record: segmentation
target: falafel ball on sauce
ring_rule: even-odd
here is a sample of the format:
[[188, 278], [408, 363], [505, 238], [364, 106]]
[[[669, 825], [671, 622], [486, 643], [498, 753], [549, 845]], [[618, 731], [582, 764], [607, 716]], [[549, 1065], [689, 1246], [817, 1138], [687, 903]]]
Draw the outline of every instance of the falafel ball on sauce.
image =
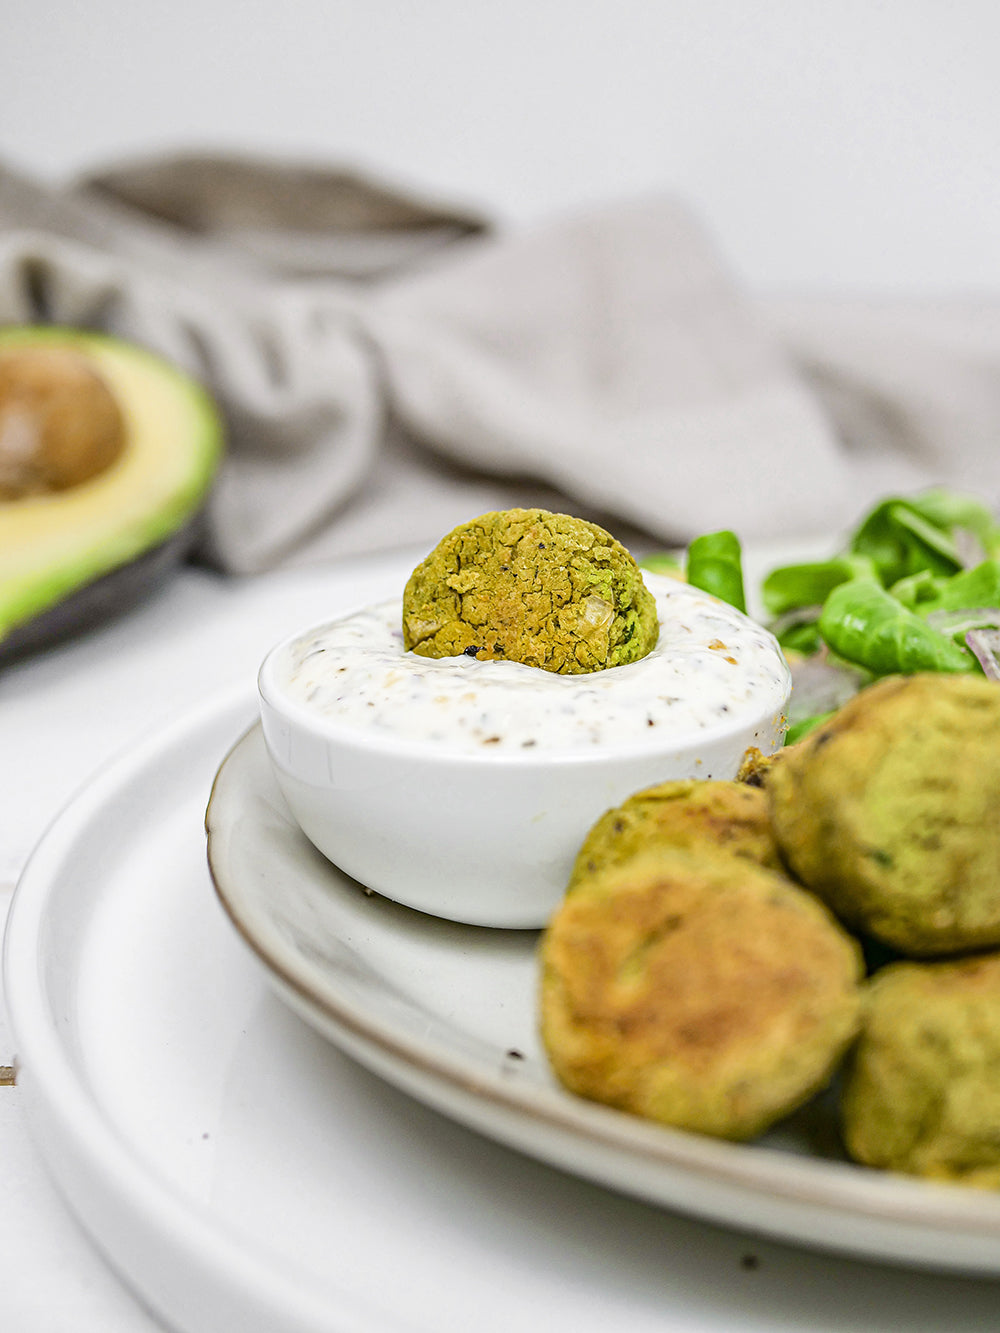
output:
[[482, 660], [504, 659], [562, 674], [579, 674], [630, 663], [646, 655], [656, 643], [659, 627], [654, 598], [643, 582], [642, 573], [629, 551], [605, 530], [585, 520], [540, 509], [514, 509], [487, 513], [463, 524], [444, 537], [412, 573], [403, 592], [403, 646], [421, 656], [439, 658], [466, 655]]
[[671, 1126], [737, 1140], [751, 1139], [791, 1112], [827, 1084], [856, 1033], [860, 1017], [863, 966], [860, 949], [819, 900], [775, 872], [731, 855], [700, 855], [661, 849], [640, 853], [577, 884], [555, 913], [541, 941], [541, 1034], [550, 1062], [561, 1083], [576, 1094]]

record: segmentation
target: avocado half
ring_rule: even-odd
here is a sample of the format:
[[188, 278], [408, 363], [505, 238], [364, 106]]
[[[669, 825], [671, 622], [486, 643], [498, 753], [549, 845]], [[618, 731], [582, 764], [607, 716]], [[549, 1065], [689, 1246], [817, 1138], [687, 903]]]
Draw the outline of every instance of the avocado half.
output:
[[[80, 481], [60, 480], [58, 489], [46, 489], [45, 483], [14, 498], [0, 498], [0, 661], [64, 638], [134, 603], [183, 558], [196, 536], [199, 516], [223, 454], [223, 431], [220, 416], [209, 394], [185, 374], [148, 351], [108, 335], [53, 326], [14, 326], [0, 329], [0, 368], [20, 351], [64, 351], [83, 361], [115, 400], [118, 438], [113, 457]], [[63, 407], [60, 429], [70, 439], [76, 424]]]

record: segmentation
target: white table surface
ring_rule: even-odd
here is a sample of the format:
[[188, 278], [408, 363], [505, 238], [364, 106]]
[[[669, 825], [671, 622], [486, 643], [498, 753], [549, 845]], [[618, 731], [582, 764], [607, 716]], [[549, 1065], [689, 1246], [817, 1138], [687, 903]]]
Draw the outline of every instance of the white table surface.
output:
[[[185, 571], [139, 609], [84, 638], [0, 671], [0, 914], [5, 914], [14, 881], [50, 820], [97, 767], [147, 733], [234, 681], [252, 681], [262, 653], [277, 638], [327, 613], [330, 576], [322, 570], [227, 582], [200, 571]], [[111, 1273], [63, 1206], [35, 1150], [17, 1086], [0, 1086], [0, 1328], [11, 1333], [147, 1333], [161, 1327]], [[759, 1267], [746, 1273], [748, 1309], [753, 1327], [817, 1333], [870, 1333], [874, 1330], [969, 1330], [996, 1326], [1000, 1287], [988, 1280], [905, 1272], [826, 1256], [806, 1255], [774, 1243], [748, 1240], [745, 1247], [759, 1257]], [[359, 603], [381, 593], [388, 579], [412, 566], [411, 552], [359, 563], [349, 584]], [[670, 1255], [665, 1255], [664, 1329], [698, 1332], [719, 1325], [692, 1320], [691, 1308], [671, 1309]], [[16, 1056], [0, 1010], [0, 1066]], [[706, 1250], [712, 1253], [711, 1229], [705, 1227]], [[720, 1281], [732, 1286], [732, 1273], [720, 1274]]]

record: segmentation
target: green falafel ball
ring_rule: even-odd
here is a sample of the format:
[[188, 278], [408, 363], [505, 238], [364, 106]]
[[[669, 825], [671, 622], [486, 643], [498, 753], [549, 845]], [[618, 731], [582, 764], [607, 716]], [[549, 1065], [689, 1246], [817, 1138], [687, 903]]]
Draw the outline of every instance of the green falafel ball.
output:
[[762, 789], [732, 781], [686, 779], [669, 781], [641, 790], [605, 813], [592, 826], [579, 851], [567, 886], [571, 890], [611, 866], [617, 866], [654, 846], [710, 854], [730, 854], [779, 871], [783, 867], [770, 823], [766, 795]]
[[880, 970], [869, 985], [860, 1039], [849, 1067], [842, 1100], [844, 1139], [851, 1157], [870, 1166], [981, 1188], [1000, 1189], [1000, 1085], [995, 1074], [1000, 1063], [1000, 955], [993, 953], [946, 961], [893, 963]]
[[548, 925], [541, 942], [540, 1028], [546, 1052], [559, 1082], [574, 1093], [665, 1124], [735, 1140], [751, 1139], [797, 1108], [829, 1082], [856, 1033], [860, 1021], [862, 964], [860, 948], [817, 898], [774, 871], [727, 853], [692, 853], [655, 845], [618, 865], [610, 865], [565, 896]]
[[624, 546], [599, 526], [578, 518], [537, 508], [489, 512], [460, 526], [444, 537], [410, 576], [403, 597], [404, 648], [426, 657], [473, 656], [481, 660], [505, 659], [563, 674], [584, 673], [637, 661], [652, 649], [659, 633], [655, 600], [645, 585], [638, 565]]
[[887, 677], [861, 691], [824, 724], [778, 755], [764, 778], [772, 823], [783, 857], [796, 877], [825, 900], [841, 919], [908, 956], [927, 957], [1000, 946], [1000, 686], [985, 678], [935, 673]]

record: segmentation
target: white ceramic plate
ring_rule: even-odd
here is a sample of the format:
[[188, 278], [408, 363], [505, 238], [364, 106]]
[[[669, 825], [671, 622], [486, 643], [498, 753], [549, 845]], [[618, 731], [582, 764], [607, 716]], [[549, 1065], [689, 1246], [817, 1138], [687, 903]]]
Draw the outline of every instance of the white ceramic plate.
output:
[[[968, 1333], [995, 1324], [996, 1282], [860, 1262], [751, 1236], [742, 1228], [802, 1229], [804, 1237], [887, 1251], [993, 1272], [1000, 1266], [997, 1201], [873, 1179], [832, 1164], [789, 1160], [784, 1153], [680, 1140], [556, 1098], [533, 1047], [529, 937], [434, 925], [339, 881], [315, 856], [281, 863], [282, 883], [300, 874], [307, 899], [327, 884], [319, 911], [343, 916], [329, 987], [346, 1002], [344, 1040], [434, 1093], [572, 1167], [562, 1172], [463, 1128], [377, 1078], [302, 1021], [270, 991], [271, 974], [242, 946], [215, 897], [205, 861], [204, 808], [221, 758], [253, 722], [255, 705], [248, 689], [155, 736], [88, 784], [44, 837], [16, 892], [5, 940], [5, 982], [29, 1123], [48, 1168], [90, 1237], [146, 1304], [181, 1333], [504, 1333], [545, 1328], [546, 1333], [759, 1333], [780, 1328], [787, 1333]], [[720, 1229], [580, 1179], [585, 1155], [614, 1174], [625, 1157], [685, 1207], [726, 1215], [733, 1226]], [[300, 843], [265, 783], [255, 794], [279, 836]], [[507, 1059], [512, 1044], [529, 1058]]]
[[214, 880], [231, 919], [264, 963], [277, 990], [318, 1030], [381, 1076], [477, 1130], [573, 1172], [645, 1199], [721, 1222], [733, 1220], [786, 1239], [863, 1255], [1000, 1272], [1000, 1198], [893, 1177], [820, 1156], [822, 1145], [837, 1153], [833, 1111], [820, 1101], [757, 1145], [735, 1145], [662, 1128], [568, 1095], [552, 1079], [535, 1033], [536, 934], [454, 926], [372, 895], [320, 856], [300, 833], [271, 774], [260, 730], [256, 727], [230, 752], [217, 777], [208, 814], [209, 858]]

